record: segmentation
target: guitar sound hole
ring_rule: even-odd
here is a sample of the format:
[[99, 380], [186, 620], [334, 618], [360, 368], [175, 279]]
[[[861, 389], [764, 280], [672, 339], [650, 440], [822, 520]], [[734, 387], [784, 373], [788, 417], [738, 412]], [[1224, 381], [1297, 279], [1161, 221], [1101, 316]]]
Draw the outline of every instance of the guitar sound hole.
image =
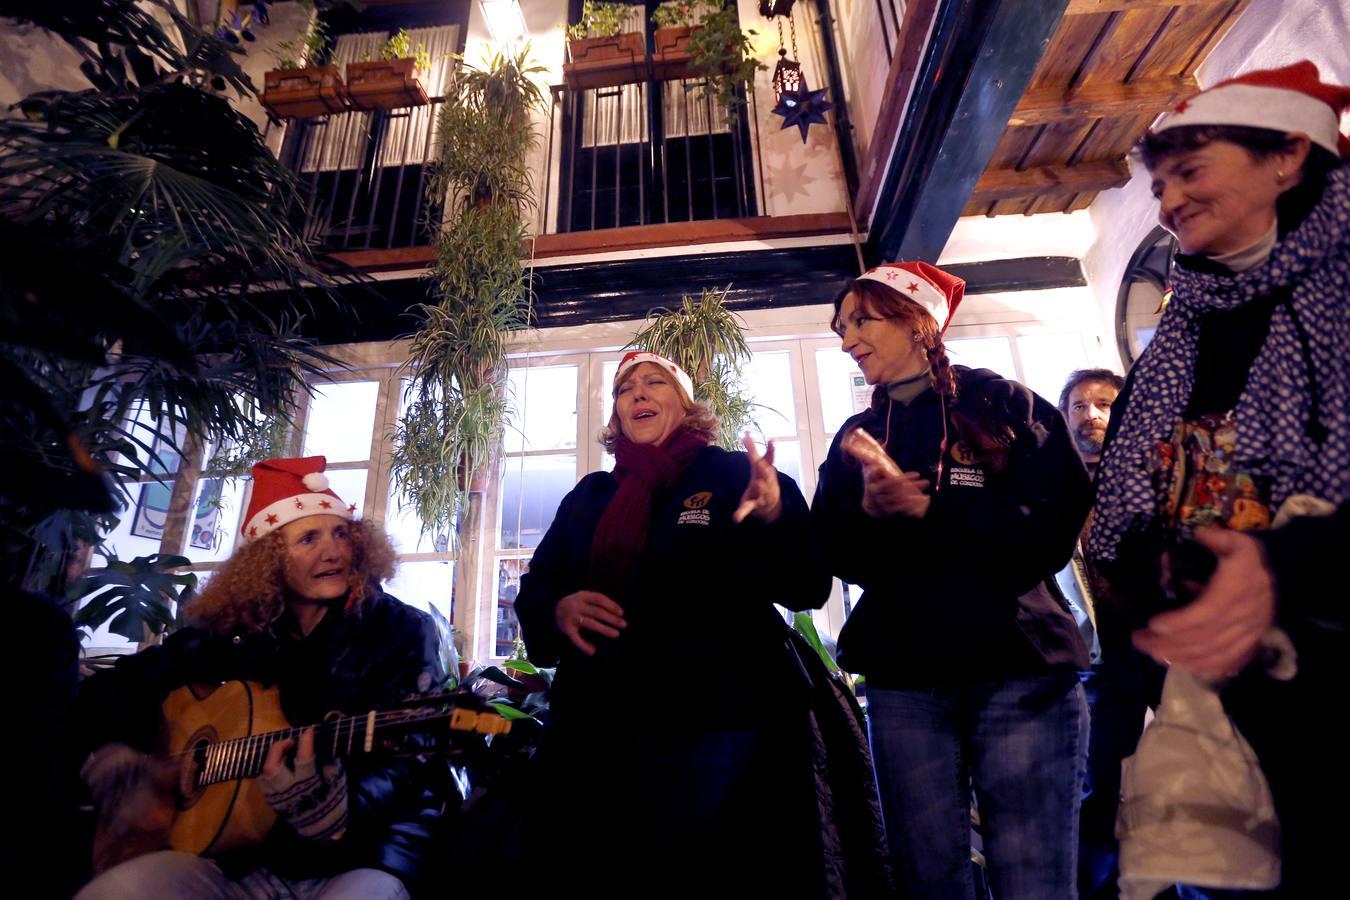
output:
[[179, 774], [179, 791], [181, 798], [181, 808], [186, 809], [191, 807], [201, 796], [208, 784], [204, 783], [208, 761], [207, 750], [218, 741], [215, 729], [210, 726], [205, 726], [193, 735], [186, 743]]

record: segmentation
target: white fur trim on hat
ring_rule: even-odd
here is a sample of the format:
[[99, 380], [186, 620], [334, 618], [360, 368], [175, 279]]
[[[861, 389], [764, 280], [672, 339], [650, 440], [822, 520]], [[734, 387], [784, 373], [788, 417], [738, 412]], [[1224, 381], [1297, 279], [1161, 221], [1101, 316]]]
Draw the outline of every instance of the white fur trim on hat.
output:
[[948, 299], [945, 294], [923, 277], [911, 271], [896, 266], [885, 265], [879, 266], [856, 278], [857, 281], [868, 280], [878, 282], [912, 299], [933, 317], [940, 328], [945, 325], [950, 317], [950, 309]]
[[1271, 86], [1237, 83], [1227, 83], [1204, 91], [1184, 101], [1173, 111], [1165, 114], [1151, 130], [1155, 133], [1177, 127], [1201, 125], [1221, 125], [1253, 127], [1306, 135], [1311, 142], [1328, 150], [1339, 158], [1339, 116], [1328, 103], [1301, 91]]
[[310, 516], [321, 515], [334, 515], [347, 520], [354, 519], [354, 504], [345, 504], [332, 494], [324, 493], [294, 495], [275, 502], [261, 509], [249, 520], [243, 531], [244, 541], [250, 541], [276, 530], [293, 521]]
[[631, 351], [623, 357], [615, 374], [612, 387], [617, 388], [621, 381], [624, 374], [636, 366], [645, 363], [652, 363], [671, 373], [683, 389], [690, 401], [694, 401], [694, 388], [692, 380], [677, 364], [667, 358], [654, 353], [639, 351]]

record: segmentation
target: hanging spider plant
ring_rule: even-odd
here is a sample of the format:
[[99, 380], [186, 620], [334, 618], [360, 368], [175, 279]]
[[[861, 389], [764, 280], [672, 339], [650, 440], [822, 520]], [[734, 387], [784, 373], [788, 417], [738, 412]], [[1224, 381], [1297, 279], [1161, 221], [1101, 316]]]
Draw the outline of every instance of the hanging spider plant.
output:
[[649, 311], [647, 322], [630, 343], [629, 347], [659, 354], [674, 361], [690, 374], [695, 386], [695, 399], [706, 402], [720, 421], [718, 444], [728, 449], [738, 449], [742, 433], [750, 426], [758, 427], [753, 415], [755, 405], [741, 385], [741, 371], [751, 354], [744, 338], [742, 321], [725, 305], [730, 289], [730, 285], [720, 290], [704, 288], [698, 300], [686, 295], [678, 311], [660, 308]]
[[462, 65], [437, 124], [438, 152], [429, 181], [433, 197], [452, 211], [437, 240], [437, 258], [428, 301], [414, 309], [423, 325], [412, 337], [405, 412], [396, 429], [393, 473], [405, 498], [418, 513], [424, 531], [456, 533], [455, 524], [469, 494], [482, 489], [482, 479], [496, 459], [510, 408], [506, 387], [506, 335], [528, 320], [528, 282], [519, 260], [520, 246], [528, 236], [527, 213], [534, 203], [527, 157], [539, 140], [530, 115], [542, 106], [544, 95], [534, 77], [544, 70], [531, 64], [529, 45], [514, 55], [496, 54], [481, 68]]

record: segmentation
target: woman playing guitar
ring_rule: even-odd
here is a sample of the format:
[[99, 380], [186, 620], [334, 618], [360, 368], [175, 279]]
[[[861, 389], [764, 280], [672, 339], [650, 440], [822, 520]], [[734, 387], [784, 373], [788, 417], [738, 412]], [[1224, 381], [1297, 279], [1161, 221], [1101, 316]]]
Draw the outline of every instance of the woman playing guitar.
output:
[[[303, 729], [295, 738], [275, 739], [277, 728], [322, 721], [330, 712], [364, 713], [433, 687], [442, 677], [436, 630], [429, 617], [381, 591], [379, 583], [393, 574], [394, 552], [382, 532], [353, 518], [354, 510], [329, 488], [322, 456], [257, 463], [240, 546], [185, 611], [191, 625], [87, 681], [80, 695], [81, 716], [93, 754], [83, 770], [101, 810], [93, 879], [78, 896], [83, 900], [139, 896], [402, 897], [415, 884], [440, 806], [416, 760], [385, 755], [369, 742], [377, 716], [363, 730]], [[158, 763], [142, 752], [162, 749], [167, 725], [170, 761]]]

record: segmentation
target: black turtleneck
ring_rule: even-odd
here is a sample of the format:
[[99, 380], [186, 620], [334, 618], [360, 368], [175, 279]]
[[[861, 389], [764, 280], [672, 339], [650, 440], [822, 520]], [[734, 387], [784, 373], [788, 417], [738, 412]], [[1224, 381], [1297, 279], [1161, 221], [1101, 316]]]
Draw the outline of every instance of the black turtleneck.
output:
[[[1230, 311], [1206, 313], [1202, 321], [1199, 335], [1193, 387], [1185, 413], [1187, 418], [1227, 412], [1235, 406], [1245, 386], [1248, 374], [1269, 332], [1272, 314], [1276, 306], [1288, 299], [1289, 291], [1280, 291]], [[1282, 239], [1299, 226], [1320, 199], [1326, 184], [1325, 178], [1318, 176], [1285, 192], [1277, 201], [1278, 237]], [[1231, 274], [1228, 269], [1204, 257], [1191, 255], [1178, 257], [1177, 264], [1195, 270]]]

